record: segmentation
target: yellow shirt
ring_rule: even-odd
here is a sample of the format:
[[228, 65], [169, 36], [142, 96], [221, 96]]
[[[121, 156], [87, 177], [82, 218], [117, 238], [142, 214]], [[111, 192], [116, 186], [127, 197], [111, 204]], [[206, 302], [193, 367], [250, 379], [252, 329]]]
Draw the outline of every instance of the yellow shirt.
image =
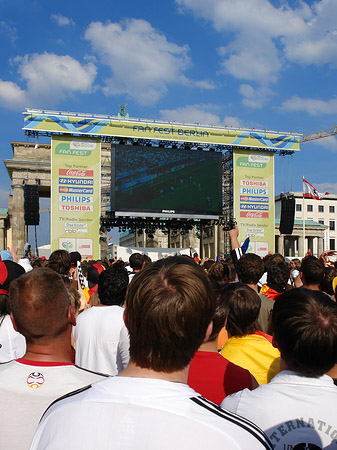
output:
[[221, 350], [221, 355], [233, 363], [246, 369], [254, 376], [259, 384], [263, 384], [267, 383], [279, 372], [280, 356], [278, 349], [274, 348], [270, 342], [263, 336], [255, 334], [250, 334], [240, 337], [230, 337]]

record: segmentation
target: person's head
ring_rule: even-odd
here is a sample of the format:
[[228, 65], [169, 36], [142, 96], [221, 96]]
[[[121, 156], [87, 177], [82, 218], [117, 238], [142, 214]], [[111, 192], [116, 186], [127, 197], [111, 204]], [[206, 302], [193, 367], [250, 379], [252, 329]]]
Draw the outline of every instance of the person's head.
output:
[[25, 336], [27, 343], [33, 343], [38, 342], [41, 344], [49, 342], [64, 333], [70, 326], [76, 324], [73, 314], [67, 289], [60, 275], [56, 272], [48, 268], [37, 268], [29, 272], [12, 281], [9, 292], [10, 304], [12, 313], [17, 330]]
[[177, 256], [158, 261], [142, 271], [132, 281], [128, 288], [126, 299], [125, 320], [130, 336], [130, 360], [140, 367], [151, 369], [158, 372], [172, 373], [186, 368], [197, 350], [203, 341], [212, 319], [215, 310], [216, 302], [215, 294], [207, 276], [202, 269], [191, 260], [193, 265], [184, 262], [186, 258]]
[[309, 377], [318, 377], [329, 371], [337, 362], [337, 304], [322, 292], [301, 288], [288, 291], [277, 298], [275, 302], [272, 314], [272, 322], [274, 338], [274, 344], [279, 348], [282, 359], [286, 362], [288, 369]]
[[12, 281], [25, 273], [24, 268], [20, 265], [10, 260], [6, 260], [4, 261], [0, 261], [0, 317], [10, 313], [11, 311], [9, 301], [9, 288]]
[[139, 253], [133, 253], [129, 258], [129, 264], [133, 271], [140, 271], [143, 267], [144, 259], [144, 255], [143, 255]]
[[333, 281], [334, 279], [337, 275], [337, 269], [333, 266], [328, 266], [324, 267], [324, 277], [320, 284], [320, 289], [332, 297], [335, 293], [333, 287]]
[[144, 254], [143, 256], [144, 260], [143, 264], [143, 268], [147, 267], [148, 265], [152, 264], [152, 260], [149, 256]]
[[71, 286], [66, 286], [68, 292], [70, 303], [72, 306], [75, 317], [77, 317], [80, 311], [81, 304], [80, 299], [80, 294], [78, 290], [75, 287]]
[[213, 259], [207, 259], [203, 264], [202, 266], [205, 272], [208, 273], [210, 269], [215, 262]]
[[213, 264], [208, 272], [208, 275], [214, 288], [217, 290], [219, 290], [226, 284], [230, 282], [230, 269], [228, 265], [225, 261], [220, 261], [222, 262], [217, 262], [213, 263]]
[[261, 300], [257, 293], [251, 288], [245, 284], [241, 283], [232, 283], [224, 287], [220, 296], [220, 302], [224, 303], [228, 309], [228, 314], [226, 328], [229, 335], [239, 337], [254, 333], [257, 328], [257, 321], [261, 306]]
[[319, 285], [324, 277], [324, 265], [322, 261], [317, 258], [313, 256], [306, 256], [302, 261], [300, 269], [301, 275], [302, 280], [304, 285]]
[[229, 269], [229, 282], [235, 282], [236, 276], [236, 271], [235, 266], [231, 257], [225, 257], [223, 260], [224, 263], [226, 263]]
[[124, 302], [127, 288], [128, 287], [129, 279], [127, 270], [124, 267], [123, 263], [117, 262], [107, 269], [101, 272], [98, 279], [98, 294], [101, 304], [108, 305], [116, 305], [120, 306]]
[[47, 267], [53, 270], [61, 275], [64, 283], [66, 284], [70, 284], [69, 274], [71, 266], [71, 259], [70, 255], [68, 251], [59, 249], [53, 252], [50, 256], [48, 262], [46, 266]]
[[87, 271], [87, 275], [86, 275], [88, 283], [89, 289], [93, 289], [94, 287], [96, 290], [95, 286], [97, 286], [100, 274], [104, 271], [104, 268], [102, 264], [98, 263], [93, 263], [95, 264], [90, 265]]
[[261, 258], [257, 255], [253, 253], [248, 253], [241, 256], [241, 258], [237, 261], [236, 266], [236, 270], [239, 281], [243, 283], [248, 284], [256, 285], [262, 276], [264, 272], [264, 264]]
[[72, 267], [77, 267], [77, 263], [80, 262], [81, 262], [82, 257], [80, 253], [76, 251], [72, 252], [70, 252], [71, 266]]
[[289, 279], [290, 273], [290, 268], [288, 264], [284, 261], [283, 261], [272, 263], [268, 270], [267, 275], [267, 284], [270, 284], [275, 286], [281, 289], [285, 288]]
[[220, 296], [220, 297], [217, 302], [216, 308], [212, 319], [213, 324], [212, 331], [208, 339], [209, 342], [214, 341], [217, 339], [220, 332], [223, 328], [225, 326], [228, 315], [228, 307], [227, 305]]
[[301, 261], [299, 260], [301, 259], [296, 258], [292, 259], [290, 263], [291, 265], [292, 270], [299, 270], [301, 266]]

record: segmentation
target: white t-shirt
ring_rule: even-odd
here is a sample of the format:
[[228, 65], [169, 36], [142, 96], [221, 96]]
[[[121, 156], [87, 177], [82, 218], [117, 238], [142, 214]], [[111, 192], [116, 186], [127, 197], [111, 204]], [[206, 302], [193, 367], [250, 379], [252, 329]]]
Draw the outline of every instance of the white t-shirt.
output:
[[81, 369], [72, 364], [39, 362], [21, 359], [11, 362], [0, 364], [0, 410], [1, 414], [0, 427], [0, 448], [8, 450], [26, 450], [29, 446], [39, 421], [42, 415], [51, 402], [65, 394], [105, 378], [104, 376]]
[[124, 310], [121, 306], [102, 306], [92, 307], [79, 315], [77, 319], [77, 324], [74, 328], [75, 350], [75, 361], [77, 365], [86, 369], [91, 370], [110, 375], [116, 375], [126, 367], [129, 361], [129, 337], [128, 332], [124, 324], [123, 315]]
[[268, 384], [264, 384], [252, 391], [244, 390], [225, 398], [221, 404], [222, 407], [253, 421], [264, 430], [276, 450], [291, 449], [300, 444], [304, 444], [295, 448], [302, 449], [314, 449], [337, 448], [337, 388], [330, 377], [326, 375], [318, 378], [308, 378], [291, 371], [285, 370], [276, 375]]
[[95, 449], [110, 450], [129, 449], [164, 450], [181, 449], [188, 450], [209, 449], [244, 450], [271, 449], [263, 434], [255, 425], [230, 413], [223, 411], [216, 405], [201, 397], [192, 389], [185, 384], [156, 379], [142, 378], [112, 377], [94, 385], [89, 389], [55, 403], [45, 414], [32, 441], [31, 450], [41, 449], [48, 450], [55, 449], [90, 450]]
[[0, 363], [10, 361], [14, 359], [21, 358], [26, 352], [26, 341], [23, 335], [15, 331], [11, 320], [9, 315], [5, 315], [2, 320], [0, 317]]

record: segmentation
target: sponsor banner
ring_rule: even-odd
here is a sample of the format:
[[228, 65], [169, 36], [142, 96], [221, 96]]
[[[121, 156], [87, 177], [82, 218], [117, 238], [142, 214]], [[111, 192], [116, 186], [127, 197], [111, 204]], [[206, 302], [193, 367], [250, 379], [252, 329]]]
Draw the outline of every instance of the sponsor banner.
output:
[[75, 211], [79, 212], [79, 211], [83, 212], [86, 211], [91, 212], [94, 210], [93, 206], [85, 205], [75, 205], [63, 204], [59, 204], [59, 211]]
[[246, 231], [250, 233], [264, 233], [264, 228], [247, 228]]
[[71, 203], [85, 203], [85, 204], [89, 203], [93, 203], [93, 196], [89, 196], [73, 195], [69, 195], [63, 194], [65, 195], [59, 195], [59, 200], [60, 202]]
[[59, 169], [59, 175], [61, 175], [69, 177], [82, 177], [80, 178], [87, 177], [93, 177], [93, 170], [81, 170], [63, 169]]
[[[275, 150], [287, 150], [296, 151], [300, 149], [299, 141], [302, 136], [288, 133], [267, 133], [263, 131], [234, 129], [229, 127], [211, 127], [192, 125], [177, 125], [176, 123], [154, 122], [142, 120], [124, 120], [120, 118], [109, 116], [101, 116], [97, 117], [72, 113], [67, 114], [56, 114], [52, 112], [38, 112], [29, 110], [24, 113], [24, 130], [29, 130], [53, 132], [68, 134], [99, 136], [112, 136], [173, 141], [204, 143], [242, 147], [269, 148]], [[71, 145], [61, 145], [55, 148], [55, 154], [67, 160], [75, 156], [89, 159], [96, 150], [92, 150], [93, 140], [89, 140], [87, 145], [83, 145], [84, 139], [78, 137], [72, 139]], [[269, 164], [274, 155], [260, 155], [255, 153], [240, 161], [240, 165], [248, 167], [262, 168]]]
[[267, 203], [269, 202], [269, 198], [267, 197], [263, 197], [245, 196], [241, 195], [240, 198], [240, 202], [248, 202], [263, 203]]
[[94, 193], [93, 188], [81, 188], [64, 186], [60, 186], [59, 189], [59, 193], [79, 194], [92, 194]]
[[269, 218], [269, 214], [268, 213], [256, 212], [245, 212], [241, 211], [240, 213], [240, 217], [251, 218], [259, 219], [262, 218]]
[[68, 178], [66, 178], [60, 177], [58, 180], [60, 185], [64, 184], [69, 185], [90, 185], [90, 186], [94, 185], [94, 180], [89, 178], [87, 179]]
[[101, 148], [100, 139], [94, 138], [82, 138], [63, 135], [59, 136], [55, 135], [52, 139], [51, 184], [51, 251], [58, 249], [64, 249], [70, 252], [79, 251], [84, 259], [100, 259], [99, 235], [100, 221], [100, 201], [101, 159]]
[[65, 227], [70, 227], [83, 228], [87, 228], [88, 226], [88, 224], [86, 223], [79, 223], [69, 222], [71, 223], [66, 222], [65, 225]]
[[251, 188], [243, 187], [245, 188], [240, 188], [240, 194], [251, 195], [268, 195], [269, 192], [268, 189], [258, 188]]
[[269, 209], [269, 205], [251, 204], [245, 203], [241, 203], [240, 206], [240, 210], [264, 210], [268, 211]]
[[263, 180], [264, 181], [250, 180], [240, 180], [240, 186], [258, 187], [264, 187], [264, 188], [268, 187], [268, 182]]
[[263, 256], [270, 251], [273, 252], [275, 247], [274, 240], [274, 217], [275, 213], [274, 202], [274, 155], [266, 151], [257, 152], [253, 150], [239, 150], [235, 149], [233, 154], [234, 182], [234, 216], [238, 224], [239, 230], [239, 236], [242, 243], [248, 236], [250, 240], [248, 251], [256, 253]]
[[66, 233], [86, 233], [89, 231], [86, 229], [70, 228], [65, 228], [64, 231]]

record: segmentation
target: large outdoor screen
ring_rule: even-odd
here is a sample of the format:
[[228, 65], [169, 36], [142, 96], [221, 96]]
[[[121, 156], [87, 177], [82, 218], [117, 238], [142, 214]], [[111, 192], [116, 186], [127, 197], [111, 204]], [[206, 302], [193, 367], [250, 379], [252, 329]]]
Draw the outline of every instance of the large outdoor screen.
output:
[[221, 152], [126, 145], [118, 145], [112, 144], [111, 163], [111, 209], [118, 216], [167, 217], [190, 218], [205, 218], [214, 219], [219, 217], [222, 213], [222, 175]]

